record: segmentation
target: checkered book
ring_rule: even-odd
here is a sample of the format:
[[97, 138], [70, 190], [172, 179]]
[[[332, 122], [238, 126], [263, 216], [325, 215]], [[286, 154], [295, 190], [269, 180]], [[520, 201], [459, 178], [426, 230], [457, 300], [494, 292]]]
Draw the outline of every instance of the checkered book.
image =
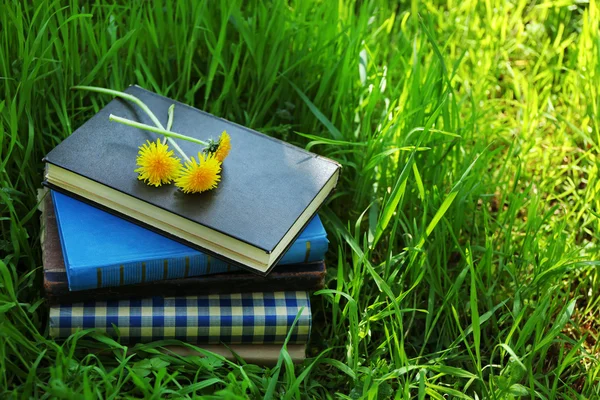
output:
[[100, 301], [57, 305], [50, 308], [50, 335], [58, 339], [63, 339], [80, 329], [97, 328], [105, 331], [113, 336], [119, 336], [123, 342], [147, 342], [166, 339], [177, 339], [191, 343], [206, 344], [220, 343], [233, 344], [246, 344], [283, 343], [298, 313], [302, 308], [302, 312], [291, 334], [289, 344], [300, 344], [308, 342], [311, 326], [311, 315], [309, 295], [303, 291], [289, 291], [285, 292], [246, 293], [177, 297], [157, 297], [135, 300]]

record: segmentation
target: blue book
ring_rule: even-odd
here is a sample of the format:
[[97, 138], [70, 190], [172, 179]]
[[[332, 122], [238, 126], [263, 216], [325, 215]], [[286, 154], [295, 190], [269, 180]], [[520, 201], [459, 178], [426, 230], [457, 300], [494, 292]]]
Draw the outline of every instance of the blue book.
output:
[[[80, 201], [55, 191], [51, 192], [70, 290], [74, 291], [126, 285], [169, 279], [182, 278], [240, 270], [221, 260], [200, 252], [168, 238]], [[327, 235], [317, 214], [309, 223], [282, 258], [278, 265], [309, 263], [323, 260], [328, 247]]]

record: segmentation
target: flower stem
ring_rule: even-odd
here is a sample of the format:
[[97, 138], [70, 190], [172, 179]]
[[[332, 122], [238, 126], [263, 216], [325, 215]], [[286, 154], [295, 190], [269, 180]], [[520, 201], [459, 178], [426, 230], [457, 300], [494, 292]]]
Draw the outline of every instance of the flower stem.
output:
[[[114, 90], [104, 88], [89, 86], [74, 86], [73, 89], [77, 89], [84, 90], [106, 94], [121, 98], [129, 101], [135, 104], [143, 110], [150, 118], [156, 126], [158, 128], [165, 132], [166, 132], [164, 127], [156, 116], [141, 100], [134, 96], [126, 93]], [[170, 144], [177, 150], [186, 161], [189, 161], [189, 158], [178, 145], [176, 142], [166, 135]]]
[[[171, 131], [174, 120], [174, 110], [175, 104], [173, 104], [169, 107], [168, 112], [168, 118], [166, 130], [169, 131]], [[168, 139], [168, 137], [165, 137], [163, 141], [163, 145]]]
[[110, 114], [109, 119], [111, 121], [116, 122], [133, 127], [146, 130], [152, 132], [163, 135], [169, 138], [175, 138], [191, 142], [205, 146], [208, 146], [208, 143], [201, 140], [174, 132], [159, 128], [148, 125]]

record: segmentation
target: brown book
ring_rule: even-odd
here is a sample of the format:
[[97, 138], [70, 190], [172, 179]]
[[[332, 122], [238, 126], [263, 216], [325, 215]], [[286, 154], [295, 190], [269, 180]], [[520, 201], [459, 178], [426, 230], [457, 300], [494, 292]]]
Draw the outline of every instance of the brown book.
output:
[[[269, 366], [273, 366], [277, 363], [280, 353], [282, 345], [278, 344], [233, 344], [228, 346], [220, 345], [202, 345], [197, 347], [220, 355], [231, 361], [236, 361], [238, 356], [247, 363]], [[170, 345], [162, 348], [160, 351], [166, 354], [173, 353], [183, 357], [190, 356], [203, 356], [202, 353], [185, 346], [178, 346]], [[293, 363], [301, 363], [305, 358], [306, 345], [302, 344], [287, 344], [287, 351]]]
[[[247, 363], [271, 367], [277, 364], [282, 347], [282, 344], [201, 344], [196, 345], [175, 345], [155, 346], [147, 345], [142, 348], [132, 350], [143, 357], [146, 355], [153, 355], [161, 353], [167, 355], [175, 355], [183, 357], [205, 357], [206, 353], [203, 350], [219, 355], [230, 361], [236, 362], [240, 358]], [[287, 344], [287, 351], [293, 363], [297, 364], [303, 362], [306, 357], [306, 344]], [[87, 347], [83, 350], [95, 355], [106, 354], [107, 349], [96, 349]]]
[[[268, 276], [261, 276], [243, 271], [150, 282], [140, 284], [80, 291], [69, 291], [68, 281], [51, 196], [46, 195], [40, 203], [42, 226], [42, 236], [41, 234], [45, 294], [49, 303], [54, 304], [92, 300], [106, 300], [145, 297], [152, 295], [172, 296], [181, 295], [191, 295], [212, 293], [247, 292], [302, 290], [311, 291], [323, 289], [326, 269], [324, 262], [279, 266]], [[41, 191], [40, 196], [44, 195], [46, 191]]]

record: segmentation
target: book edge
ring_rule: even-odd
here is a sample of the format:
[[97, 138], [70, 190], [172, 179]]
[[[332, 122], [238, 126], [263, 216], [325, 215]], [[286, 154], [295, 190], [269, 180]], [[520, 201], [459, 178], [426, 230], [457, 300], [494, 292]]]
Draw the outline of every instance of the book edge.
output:
[[263, 272], [231, 259], [207, 249], [202, 248], [193, 243], [189, 242], [184, 239], [165, 231], [163, 231], [151, 225], [133, 218], [101, 204], [88, 199], [84, 197], [48, 182], [44, 181], [42, 184], [51, 189], [57, 191], [98, 208], [143, 227], [147, 229], [185, 245], [206, 254], [246, 270], [265, 277], [269, 272]]
[[[268, 344], [248, 345], [224, 344], [220, 345], [203, 345], [194, 347], [211, 352], [222, 356], [231, 361], [238, 361], [238, 356], [247, 363], [271, 366], [276, 364], [279, 358], [279, 355], [283, 346], [278, 344], [272, 345]], [[202, 357], [206, 354], [184, 345], [168, 345], [163, 347], [160, 351], [166, 353], [172, 353], [182, 357], [186, 357], [197, 356]], [[306, 358], [306, 344], [288, 344], [286, 349], [293, 363], [302, 363]]]

